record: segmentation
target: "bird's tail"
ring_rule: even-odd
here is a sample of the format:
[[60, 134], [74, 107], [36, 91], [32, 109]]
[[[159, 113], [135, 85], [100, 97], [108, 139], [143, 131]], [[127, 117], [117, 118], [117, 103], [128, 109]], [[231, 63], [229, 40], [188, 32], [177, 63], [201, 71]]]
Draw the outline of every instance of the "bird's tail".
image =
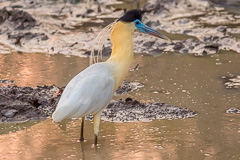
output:
[[69, 107], [65, 105], [60, 105], [62, 106], [57, 106], [57, 107], [53, 114], [52, 113], [52, 118], [54, 122], [59, 122], [63, 120], [64, 119], [69, 118], [77, 111], [69, 109]]

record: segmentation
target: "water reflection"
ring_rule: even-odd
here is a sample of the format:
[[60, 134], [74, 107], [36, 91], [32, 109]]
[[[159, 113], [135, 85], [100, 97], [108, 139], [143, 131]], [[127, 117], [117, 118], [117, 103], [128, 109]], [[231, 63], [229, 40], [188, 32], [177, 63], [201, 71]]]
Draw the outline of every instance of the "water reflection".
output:
[[83, 58], [72, 56], [67, 58], [63, 55], [50, 55], [46, 56], [42, 54], [24, 54], [15, 53], [11, 54], [5, 55], [0, 54], [0, 73], [1, 79], [6, 79], [15, 80], [17, 85], [24, 86], [48, 85], [54, 84], [59, 86], [66, 85], [69, 80], [78, 73], [88, 66], [89, 62], [87, 58]]
[[[168, 157], [175, 159], [178, 159], [177, 148], [180, 147], [176, 144], [183, 142], [176, 142], [176, 140], [170, 141], [168, 137], [173, 137], [177, 138], [174, 133], [165, 132], [161, 133], [162, 127], [158, 128], [155, 125], [160, 123], [130, 123], [126, 125], [123, 123], [117, 124], [106, 122], [103, 123], [99, 140], [100, 145], [97, 150], [92, 146], [94, 136], [92, 133], [93, 124], [87, 120], [86, 129], [86, 141], [82, 143], [78, 141], [80, 128], [79, 121], [67, 121], [67, 130], [63, 131], [55, 124], [48, 120], [36, 124], [30, 128], [18, 131], [14, 133], [1, 135], [0, 138], [2, 144], [0, 148], [1, 153], [5, 153], [3, 159], [43, 159], [45, 158], [64, 159], [68, 158], [73, 159], [127, 159], [133, 158], [134, 159], [158, 159]], [[187, 141], [191, 141], [186, 135], [182, 134], [186, 139]], [[162, 147], [158, 146], [162, 145]]]
[[[184, 120], [172, 121], [166, 120], [156, 121], [149, 123], [118, 123], [102, 122], [101, 131], [99, 137], [99, 145], [97, 151], [93, 146], [94, 139], [93, 132], [93, 125], [91, 121], [86, 121], [85, 135], [86, 141], [82, 143], [78, 141], [80, 130], [80, 121], [66, 121], [66, 132], [60, 129], [57, 124], [51, 122], [51, 120], [47, 120], [40, 122], [29, 128], [9, 134], [4, 134], [0, 136], [0, 140], [2, 144], [0, 148], [1, 153], [6, 153], [0, 158], [7, 159], [87, 159], [85, 160], [94, 159], [152, 159], [156, 160], [163, 159], [184, 159], [188, 160], [197, 159], [220, 159], [224, 157], [229, 157], [233, 155], [237, 156], [238, 152], [238, 148], [234, 147], [234, 141], [225, 141], [224, 137], [215, 137], [216, 141], [213, 139], [207, 139], [209, 134], [201, 131], [196, 125], [197, 119], [188, 119]], [[227, 129], [229, 134], [230, 129]], [[219, 141], [224, 141], [223, 143]]]

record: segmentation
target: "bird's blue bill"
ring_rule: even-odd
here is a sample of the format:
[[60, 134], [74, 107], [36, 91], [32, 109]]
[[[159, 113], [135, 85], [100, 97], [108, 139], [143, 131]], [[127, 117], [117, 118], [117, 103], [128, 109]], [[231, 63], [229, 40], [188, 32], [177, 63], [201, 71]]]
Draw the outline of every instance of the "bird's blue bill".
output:
[[146, 25], [141, 22], [140, 20], [136, 19], [134, 22], [135, 25], [138, 30], [144, 33], [158, 37], [166, 40], [169, 40], [169, 38], [162, 34], [158, 32]]

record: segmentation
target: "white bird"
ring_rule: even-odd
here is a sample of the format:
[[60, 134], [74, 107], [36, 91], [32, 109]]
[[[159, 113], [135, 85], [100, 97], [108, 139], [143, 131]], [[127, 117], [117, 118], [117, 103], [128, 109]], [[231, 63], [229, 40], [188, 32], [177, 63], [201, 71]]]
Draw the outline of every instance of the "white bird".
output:
[[83, 142], [84, 116], [92, 114], [94, 119], [94, 123], [95, 145], [97, 145], [97, 138], [99, 130], [100, 120], [100, 116], [101, 112], [109, 103], [113, 95], [117, 88], [121, 85], [127, 74], [130, 68], [131, 63], [133, 59], [133, 34], [136, 28], [137, 29], [144, 33], [150, 34], [160, 38], [167, 39], [167, 37], [145, 25], [141, 21], [142, 16], [140, 10], [129, 10], [111, 26], [113, 26], [111, 32], [112, 52], [110, 58], [105, 62], [96, 63], [90, 66], [81, 72], [77, 75], [68, 83], [52, 116], [53, 122], [59, 122], [64, 119], [82, 117], [82, 121], [81, 130], [80, 140]]

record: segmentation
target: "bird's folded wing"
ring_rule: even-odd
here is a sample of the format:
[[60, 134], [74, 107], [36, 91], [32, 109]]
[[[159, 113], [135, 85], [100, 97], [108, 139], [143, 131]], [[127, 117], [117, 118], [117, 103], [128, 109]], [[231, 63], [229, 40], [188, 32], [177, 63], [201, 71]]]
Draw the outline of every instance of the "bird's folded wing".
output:
[[114, 87], [114, 82], [111, 71], [105, 65], [94, 64], [80, 73], [71, 80], [66, 87], [62, 95], [55, 111], [52, 116], [53, 120], [57, 122], [67, 118], [80, 117], [89, 114], [95, 114], [102, 110], [109, 102], [112, 98]]

